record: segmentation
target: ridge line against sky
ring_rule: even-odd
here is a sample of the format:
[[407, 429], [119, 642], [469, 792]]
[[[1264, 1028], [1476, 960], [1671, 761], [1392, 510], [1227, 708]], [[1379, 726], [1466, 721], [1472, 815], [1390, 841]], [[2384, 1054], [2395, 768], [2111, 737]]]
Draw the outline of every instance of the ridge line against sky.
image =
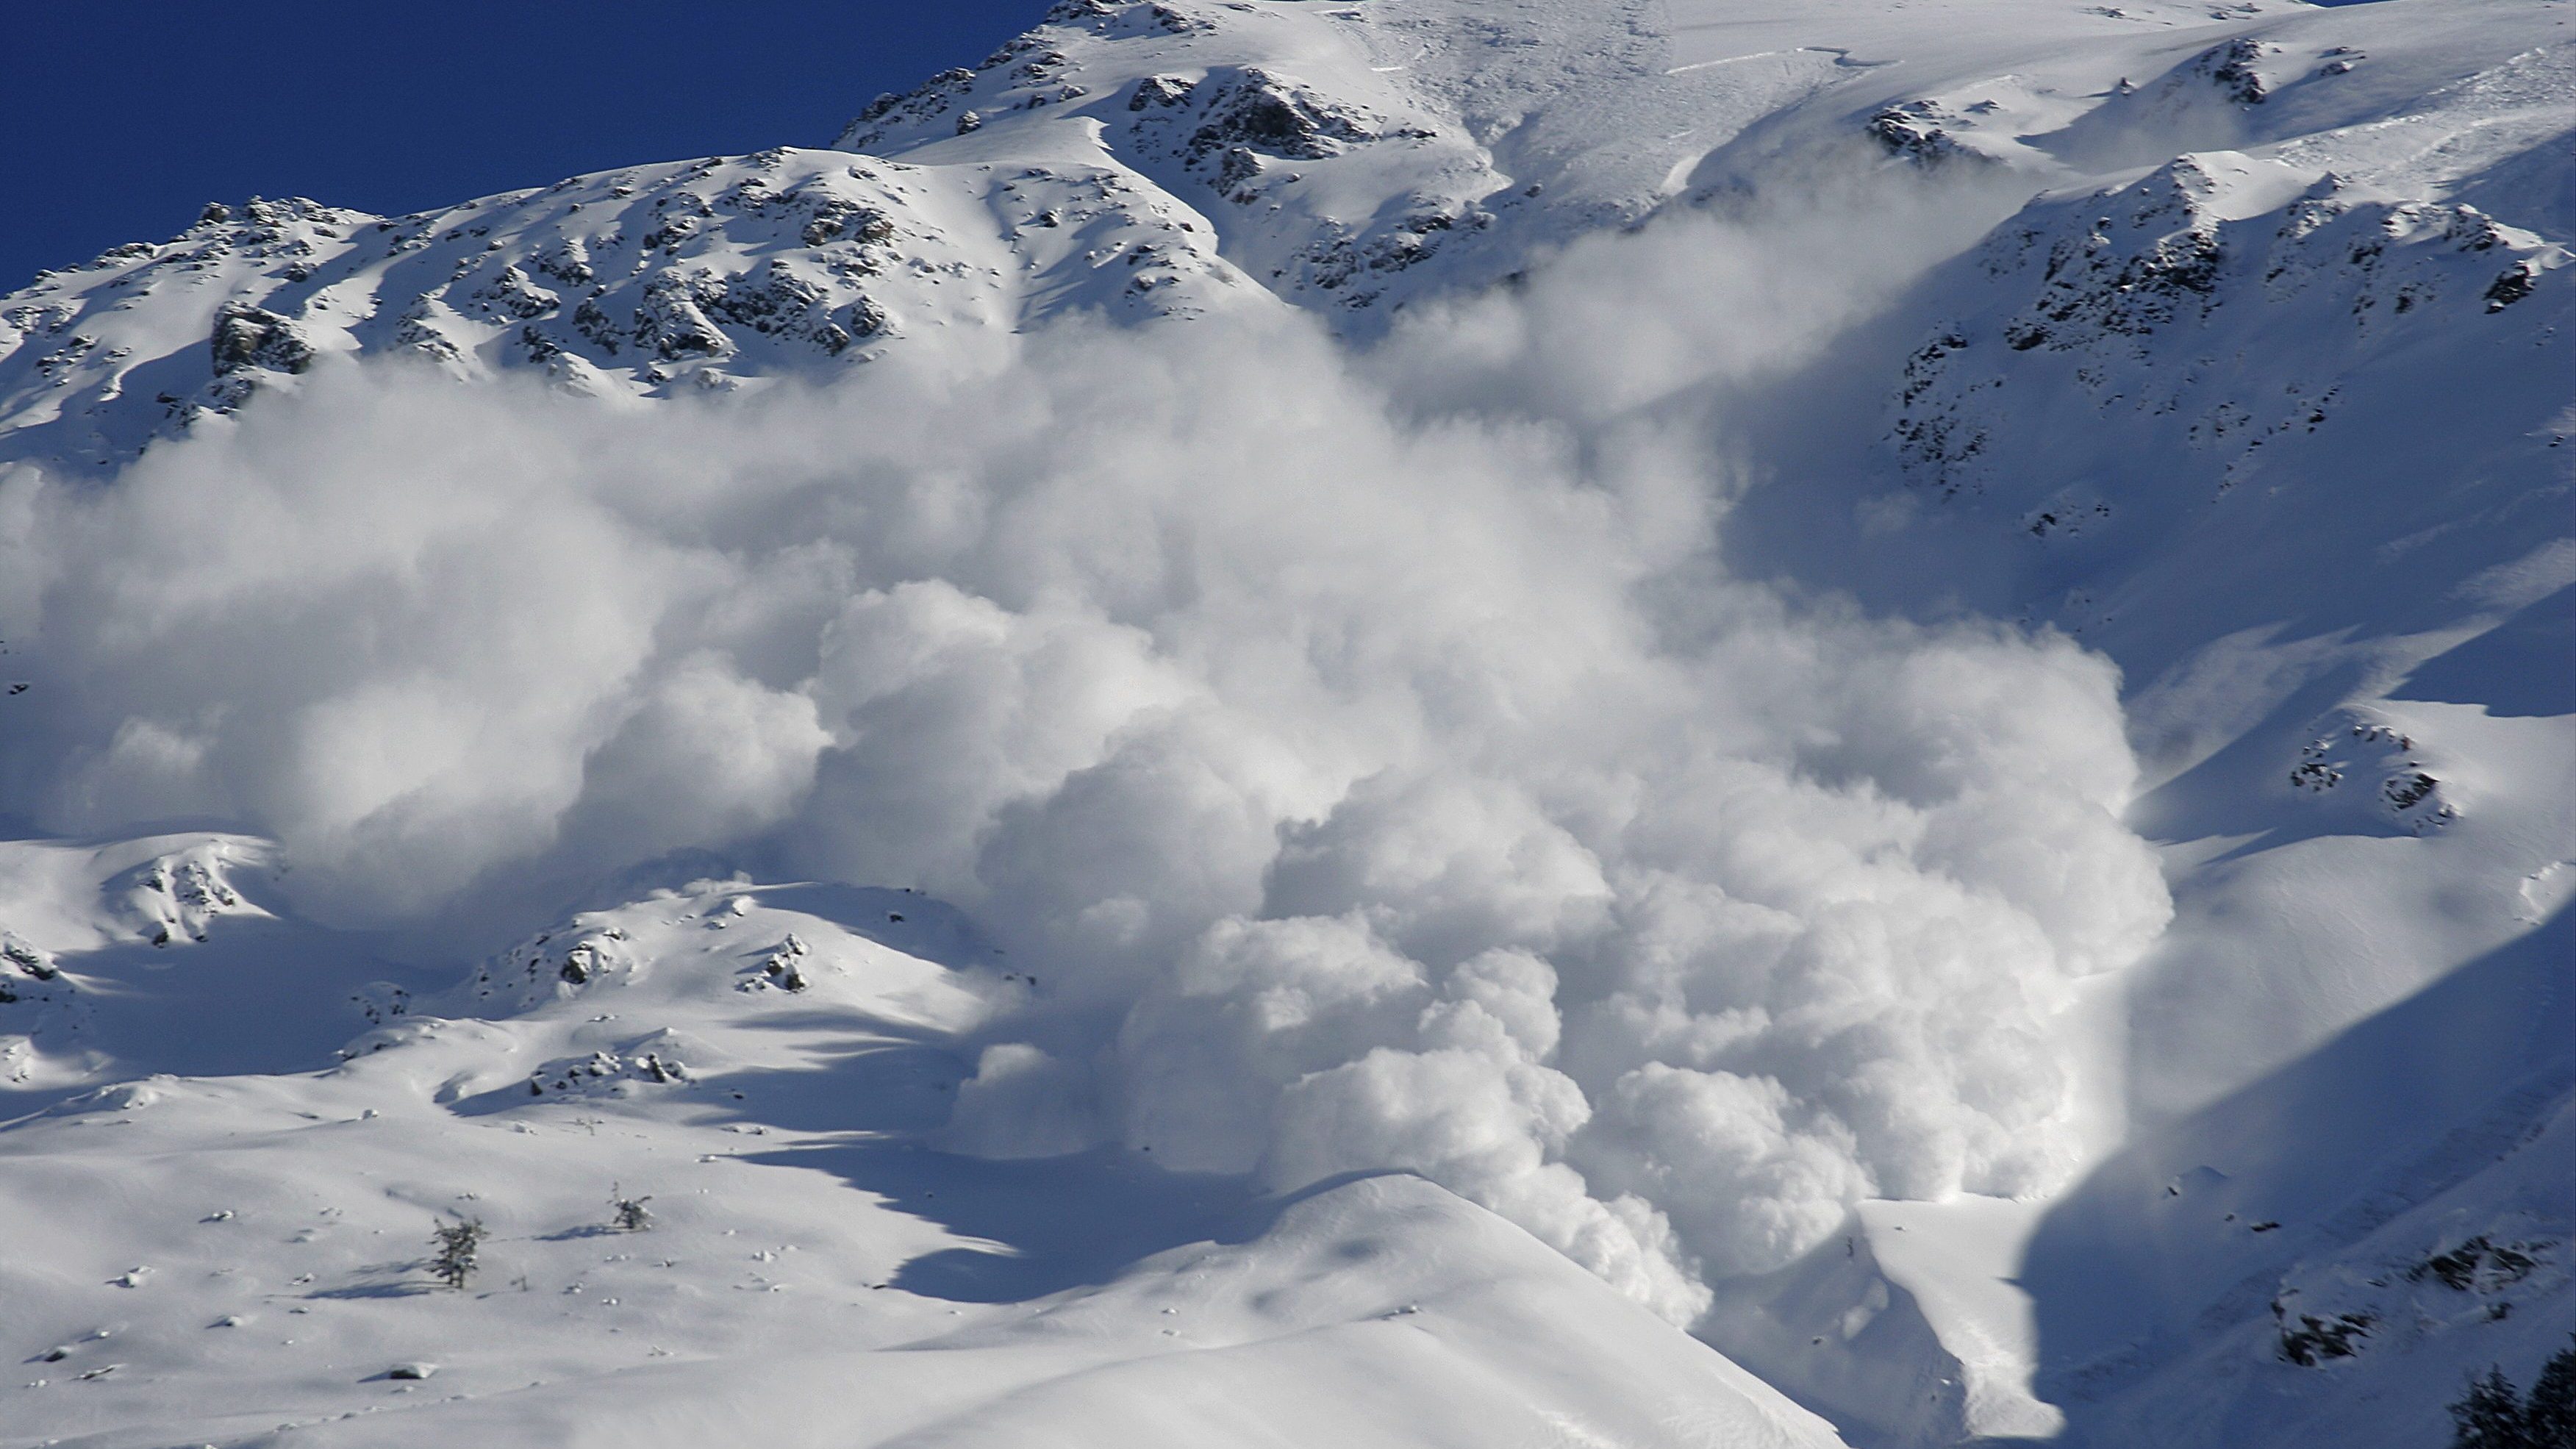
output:
[[943, 68], [971, 64], [1042, 17], [1045, 0], [864, 0], [825, 7], [793, 0], [744, 0], [716, 9], [668, 0], [584, 0], [532, 8], [475, 0], [433, 8], [361, 7], [331, 12], [326, 22], [273, 2], [211, 11], [163, 3], [15, 7], [0, 29], [0, 47], [15, 58], [0, 96], [0, 192], [13, 198], [12, 223], [0, 227], [0, 292], [128, 241], [168, 239], [189, 224], [206, 202], [292, 194], [387, 215], [624, 165], [790, 145], [822, 145], [879, 92], [906, 90]]

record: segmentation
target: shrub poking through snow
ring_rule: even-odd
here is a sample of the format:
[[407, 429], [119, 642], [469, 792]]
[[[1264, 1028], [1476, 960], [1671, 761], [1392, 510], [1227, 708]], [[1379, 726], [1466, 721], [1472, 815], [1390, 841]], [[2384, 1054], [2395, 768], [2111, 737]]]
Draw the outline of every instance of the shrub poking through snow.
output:
[[612, 1185], [612, 1226], [621, 1231], [634, 1232], [647, 1230], [651, 1225], [651, 1216], [645, 1205], [651, 1200], [650, 1196], [630, 1197], [623, 1194], [622, 1186]]
[[452, 1224], [443, 1224], [434, 1228], [432, 1242], [435, 1250], [430, 1265], [431, 1273], [450, 1289], [463, 1290], [479, 1267], [479, 1248], [488, 1236], [488, 1229], [476, 1218], [463, 1218]]

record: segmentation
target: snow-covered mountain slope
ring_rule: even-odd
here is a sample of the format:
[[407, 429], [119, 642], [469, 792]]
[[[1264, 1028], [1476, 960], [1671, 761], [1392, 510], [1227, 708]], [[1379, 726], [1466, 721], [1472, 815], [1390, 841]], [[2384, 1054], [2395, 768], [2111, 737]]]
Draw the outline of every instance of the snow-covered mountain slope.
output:
[[[2361, 67], [2361, 47], [2392, 24], [2342, 16], [2292, 19], [2292, 42], [2245, 39], [2247, 12], [2162, 4], [2106, 15], [2106, 8], [1990, 0], [1812, 18], [1743, 0], [1675, 5], [1512, 4], [1461, 14], [1443, 0], [1335, 6], [1060, 5], [1047, 23], [983, 61], [874, 104], [827, 150], [634, 167], [392, 220], [293, 199], [210, 205], [205, 221], [167, 243], [119, 247], [0, 304], [0, 455], [106, 467], [339, 353], [411, 355], [467, 374], [535, 367], [569, 386], [611, 395], [663, 394], [859, 363], [899, 338], [963, 326], [1022, 326], [1070, 310], [1187, 316], [1279, 297], [1365, 333], [1409, 300], [1519, 273], [1535, 253], [1608, 226], [1631, 224], [1693, 189], [1742, 185], [1760, 158], [1863, 138], [1918, 161], [1998, 158], [2064, 180], [2245, 130], [2239, 91], [2261, 99], [2287, 140], [2364, 124], [2411, 195], [2468, 169], [2452, 140], [2464, 130], [2482, 149], [2528, 145], [2550, 130], [2548, 57], [2449, 97], [2454, 122], [2425, 132], [2419, 159], [2381, 113], [2462, 76], [2475, 63], [2549, 38], [2515, 3], [2428, 21], [2410, 15]], [[2105, 92], [2118, 79], [2171, 72], [2151, 96]]]
[[2576, 1173], [2576, 1050], [2570, 1050], [2568, 963], [2576, 949], [2575, 921], [2560, 913], [2545, 927], [2461, 968], [2312, 1053], [2186, 1118], [2149, 1130], [2047, 1217], [2020, 1271], [2038, 1301], [2043, 1393], [2066, 1406], [2089, 1444], [2443, 1442], [2454, 1385], [2500, 1361], [2523, 1384], [2565, 1342], [2572, 1312], [2567, 1197]]
[[639, 167], [391, 221], [295, 199], [210, 206], [200, 223], [168, 244], [128, 246], [6, 299], [6, 402], [14, 455], [107, 466], [207, 414], [222, 414], [340, 354], [408, 356], [460, 377], [528, 367], [573, 390], [609, 397], [655, 396], [856, 362], [907, 334], [1012, 328], [1047, 310], [1091, 306], [1119, 315], [1185, 315], [1257, 296], [1216, 256], [1206, 224], [1102, 154], [1064, 164], [910, 165], [835, 152], [780, 149], [751, 156]]
[[[2167, 846], [2178, 920], [2127, 984], [2130, 1111], [2147, 1138], [2043, 1218], [2014, 1292], [2030, 1295], [2032, 1385], [2081, 1443], [2438, 1443], [2462, 1373], [2500, 1360], [2525, 1382], [2576, 1317], [2561, 1272], [2576, 1171], [2561, 1129], [2576, 1021], [2560, 927], [2576, 745], [2567, 462], [2570, 398], [2565, 45], [2389, 5], [2301, 15], [2123, 93], [2039, 146], [2072, 163], [2147, 166], [2044, 196], [1919, 286], [1897, 316], [1827, 364], [1902, 380], [1779, 445], [1828, 495], [1751, 497], [1734, 546], [1804, 556], [1808, 574], [1906, 608], [1944, 599], [2073, 631], [2127, 667], [2131, 728], [2153, 785], [2130, 817]], [[1719, 1341], [1761, 1366], [1766, 1342], [1833, 1334], [1833, 1306], [1880, 1290], [1802, 1297], [1819, 1274], [1871, 1281], [1824, 1251]], [[1804, 1400], [1935, 1443], [1944, 1427], [1890, 1410], [1886, 1384], [1825, 1375]], [[2231, 66], [2249, 99], [2185, 125], [2182, 109]], [[1848, 509], [1852, 523], [1811, 544], [1815, 518]], [[1984, 1333], [1951, 1350], [1966, 1384]], [[2454, 1285], [2432, 1261], [2478, 1263]], [[2527, 1255], [2498, 1270], [2481, 1243]], [[2335, 95], [2389, 61], [2367, 93]]]
[[[0, 1390], [5, 1443], [617, 1442], [646, 1432], [864, 1443], [2423, 1444], [2469, 1368], [2529, 1372], [2576, 1321], [2569, 900], [2576, 897], [2576, 362], [2576, 12], [2550, 0], [2191, 4], [1069, 0], [995, 56], [870, 105], [831, 146], [638, 166], [399, 219], [257, 200], [0, 298], [0, 610], [4, 808], [55, 832], [0, 846], [0, 1178], [27, 1372]], [[573, 883], [678, 846], [854, 882], [754, 887], [722, 865], [562, 903]], [[469, 399], [386, 436], [423, 458], [381, 491], [332, 471], [381, 444], [345, 417], [415, 397]], [[426, 1289], [428, 1226], [462, 1212], [495, 1230], [472, 1294]], [[514, 377], [588, 399], [641, 443], [509, 402]], [[366, 932], [316, 927], [315, 879], [372, 884]], [[2057, 634], [2117, 665], [2132, 760], [2086, 712], [2109, 689]], [[498, 464], [553, 428], [574, 502]], [[407, 499], [476, 466], [503, 478], [452, 509]], [[425, 444], [456, 417], [490, 423], [481, 463]], [[1931, 628], [1854, 634], [1828, 591]], [[608, 1232], [611, 1193], [652, 1197], [649, 1233]], [[293, 709], [277, 638], [327, 680]], [[1573, 1262], [1693, 1322], [1695, 1344]]]
[[[936, 905], [901, 892], [705, 881], [558, 923], [437, 992], [353, 972], [349, 939], [263, 911], [264, 860], [237, 838], [178, 835], [131, 848], [13, 847], [17, 969], [47, 963], [35, 1046], [117, 1077], [148, 1060], [184, 1069], [65, 1097], [0, 1136], [9, 1249], [0, 1274], [28, 1364], [0, 1393], [0, 1419], [14, 1443], [624, 1443], [641, 1433], [820, 1444], [1308, 1442], [1481, 1445], [1529, 1438], [1796, 1446], [1836, 1444], [1830, 1429], [1519, 1230], [1413, 1177], [1363, 1177], [1264, 1199], [1233, 1180], [1166, 1175], [1142, 1152], [1101, 1152], [1035, 1169], [925, 1151], [961, 1076], [972, 1027], [1036, 987]], [[471, 1219], [491, 1231], [463, 1293], [426, 1276], [430, 1225]], [[620, 1228], [616, 1202], [642, 1204], [641, 1226]], [[373, 1021], [334, 1051], [315, 1043]]]

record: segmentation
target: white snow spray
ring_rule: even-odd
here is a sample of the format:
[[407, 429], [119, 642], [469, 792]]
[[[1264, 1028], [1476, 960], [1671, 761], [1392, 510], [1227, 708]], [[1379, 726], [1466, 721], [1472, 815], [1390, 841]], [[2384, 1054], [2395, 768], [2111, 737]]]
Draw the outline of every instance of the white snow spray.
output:
[[333, 367], [92, 487], [18, 470], [0, 481], [0, 629], [41, 687], [18, 701], [0, 752], [0, 807], [68, 832], [210, 816], [275, 835], [306, 910], [434, 925], [531, 881], [591, 876], [690, 846], [840, 880], [918, 886], [962, 905], [1051, 989], [996, 1030], [942, 1140], [957, 1151], [1034, 1156], [1124, 1140], [1172, 1168], [1252, 1173], [1282, 1188], [1352, 1169], [1412, 1169], [1495, 1209], [1680, 1322], [1700, 1311], [1710, 1278], [1774, 1268], [1831, 1232], [1855, 1197], [2044, 1191], [2084, 1155], [2062, 1019], [2079, 979], [2135, 960], [2170, 914], [2153, 855], [2118, 820], [2135, 780], [2110, 664], [2049, 633], [1877, 621], [1731, 577], [1717, 560], [1727, 478], [1691, 398], [1790, 362], [1885, 298], [1905, 273], [1826, 218], [1758, 233], [1697, 219], [1577, 251], [1524, 289], [1426, 316], [1358, 355], [1292, 314], [900, 347], [837, 383], [630, 409], [376, 364]]

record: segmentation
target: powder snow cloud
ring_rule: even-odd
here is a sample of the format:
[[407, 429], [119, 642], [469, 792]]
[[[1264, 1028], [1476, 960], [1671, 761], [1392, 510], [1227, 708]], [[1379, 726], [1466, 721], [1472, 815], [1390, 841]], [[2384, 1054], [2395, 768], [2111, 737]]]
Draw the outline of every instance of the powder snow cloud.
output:
[[[1348, 1170], [1413, 1169], [1492, 1207], [1678, 1320], [1706, 1302], [1705, 1278], [1772, 1268], [1831, 1233], [1854, 1197], [2044, 1191], [2084, 1156], [2066, 1015], [2080, 980], [2134, 961], [2170, 914], [2152, 854], [2118, 822], [2135, 780], [2111, 666], [2063, 638], [1968, 622], [1930, 628], [1787, 599], [1718, 565], [1725, 473], [1701, 417], [1667, 402], [1783, 366], [1872, 303], [1866, 288], [1791, 293], [1778, 266], [1850, 230], [1802, 225], [1763, 240], [1702, 220], [1572, 255], [1523, 294], [1428, 316], [1362, 356], [1285, 314], [902, 349], [839, 382], [628, 409], [504, 385], [454, 385], [390, 365], [332, 367], [96, 487], [20, 469], [0, 480], [0, 625], [36, 688], [9, 703], [0, 806], [66, 832], [215, 818], [276, 836], [307, 911], [436, 927], [687, 847], [832, 879], [919, 887], [964, 906], [1050, 989], [990, 1036], [944, 1140], [958, 1151], [1034, 1156], [1123, 1140], [1172, 1167], [1250, 1173], [1284, 1189]], [[1768, 310], [1646, 317], [1683, 279], [1764, 295]], [[1645, 355], [1603, 354], [1630, 319]]]

